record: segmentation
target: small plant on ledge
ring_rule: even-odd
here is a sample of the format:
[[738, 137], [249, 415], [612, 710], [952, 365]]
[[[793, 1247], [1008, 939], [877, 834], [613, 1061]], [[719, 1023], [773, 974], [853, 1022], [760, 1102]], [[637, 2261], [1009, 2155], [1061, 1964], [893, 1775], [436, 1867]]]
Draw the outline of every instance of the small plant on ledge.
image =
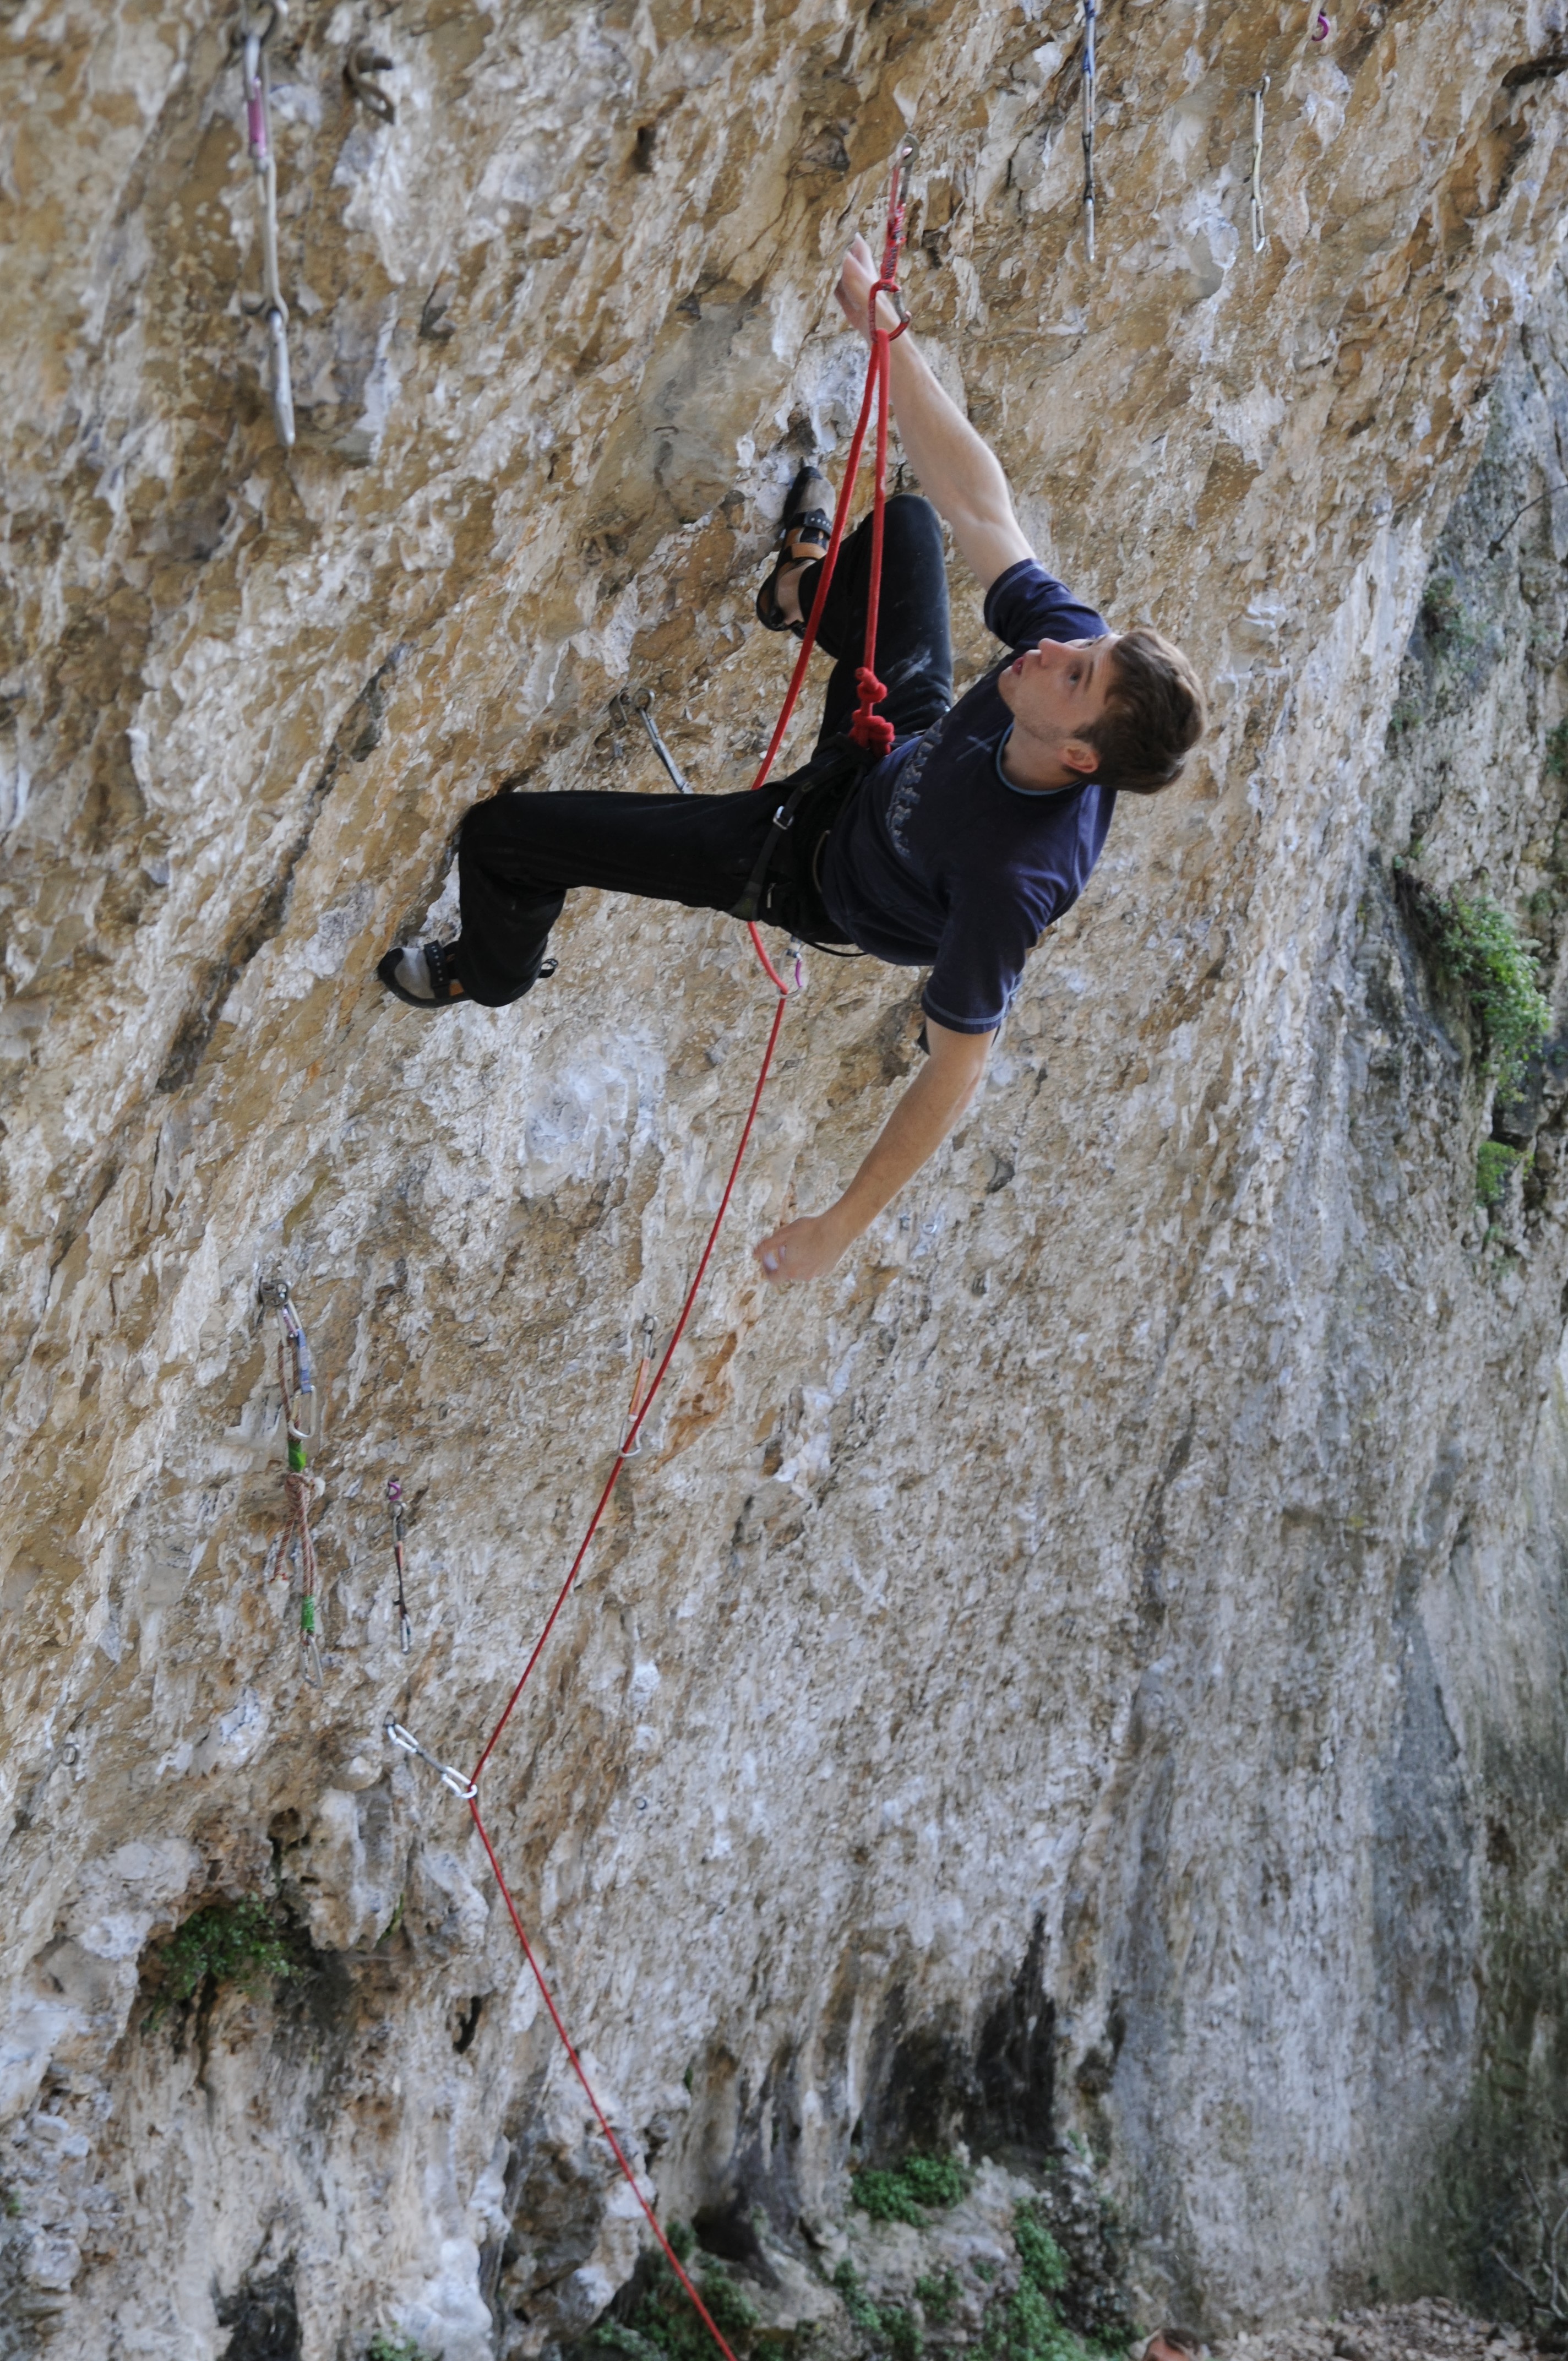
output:
[[1522, 1152], [1502, 1142], [1487, 1140], [1478, 1152], [1475, 1179], [1475, 1202], [1489, 1211], [1497, 1207], [1504, 1195], [1510, 1174], [1521, 1160]]
[[214, 1987], [231, 1982], [254, 1995], [266, 1982], [296, 1974], [298, 1969], [265, 1902], [253, 1895], [234, 1902], [219, 1901], [197, 1909], [156, 1951], [152, 1970], [156, 1996], [147, 2025], [155, 2026], [171, 2005], [184, 2005], [200, 1993], [210, 1980]]
[[892, 2169], [862, 2169], [854, 2173], [851, 2184], [852, 2202], [874, 2220], [904, 2223], [918, 2228], [926, 2225], [927, 2208], [947, 2208], [959, 2202], [969, 2190], [969, 2176], [955, 2158], [911, 2155]]
[[1487, 897], [1456, 891], [1440, 899], [1401, 865], [1397, 874], [1400, 894], [1436, 973], [1463, 997], [1484, 1041], [1484, 1071], [1494, 1081], [1498, 1099], [1506, 1104], [1520, 1092], [1531, 1057], [1541, 1048], [1551, 1029], [1552, 1010], [1537, 982], [1536, 944], [1520, 935], [1513, 917]]
[[1558, 722], [1548, 734], [1545, 750], [1547, 771], [1559, 780], [1568, 780], [1568, 719]]
[[1466, 620], [1457, 584], [1452, 575], [1436, 571], [1427, 580], [1420, 604], [1419, 620], [1430, 642], [1439, 646], [1466, 636]]

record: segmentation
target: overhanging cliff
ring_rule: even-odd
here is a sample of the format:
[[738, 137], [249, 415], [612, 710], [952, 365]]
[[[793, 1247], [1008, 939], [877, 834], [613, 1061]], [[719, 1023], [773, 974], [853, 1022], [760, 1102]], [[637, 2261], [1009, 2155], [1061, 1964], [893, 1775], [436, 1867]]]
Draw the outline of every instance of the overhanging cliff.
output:
[[[584, 896], [560, 931], [561, 973], [522, 1006], [438, 1023], [389, 1005], [373, 961], [445, 887], [456, 818], [499, 783], [663, 785], [613, 697], [650, 690], [661, 725], [701, 791], [743, 786], [784, 686], [750, 598], [784, 487], [802, 455], [842, 451], [860, 359], [825, 299], [841, 241], [871, 225], [894, 142], [914, 119], [922, 146], [909, 292], [920, 333], [1014, 482], [1025, 524], [1058, 567], [1119, 623], [1152, 615], [1193, 652], [1216, 729], [1179, 792], [1119, 813], [1105, 861], [1037, 956], [970, 1124], [828, 1283], [765, 1293], [745, 1251], [789, 1204], [819, 1205], [857, 1162], [916, 1053], [907, 976], [812, 966], [726, 1242], [677, 1371], [526, 1709], [487, 1776], [486, 1803], [523, 1916], [663, 2209], [764, 2212], [776, 2236], [833, 2213], [856, 2153], [963, 2137], [1001, 2156], [1076, 2126], [1119, 2185], [1141, 2285], [1213, 2321], [1255, 2318], [1458, 2268], [1475, 2218], [1464, 2158], [1554, 2084], [1568, 1419], [1555, 1370], [1567, 1278], [1557, 1065], [1496, 1110], [1464, 1007], [1444, 992], [1398, 879], [1490, 894], [1541, 937], [1558, 983], [1563, 716], [1563, 328], [1553, 272], [1567, 174], [1555, 6], [1368, 5], [1308, 42], [1302, 9], [1122, 1], [1102, 14], [1098, 259], [1080, 233], [1079, 26], [1067, 6], [295, 6], [273, 43], [283, 281], [300, 440], [279, 449], [264, 385], [255, 199], [227, 14], [175, 0], [4, 10], [8, 421], [4, 644], [5, 2030], [0, 2090], [16, 2127], [5, 2334], [104, 2353], [218, 2355], [242, 2318], [292, 2323], [299, 2350], [357, 2354], [390, 2321], [460, 2361], [583, 2329], [631, 2268], [637, 2224], [587, 2129], [459, 1803], [386, 1746], [389, 1713], [445, 1760], [469, 1760], [502, 1703], [608, 1466], [646, 1317], [665, 1334], [718, 1194], [771, 998], [730, 922]], [[323, 1669], [303, 1681], [289, 1583], [263, 1578], [281, 1506], [274, 1335], [258, 1288], [285, 1277], [306, 1316], [320, 1374]], [[200, 1907], [274, 1896], [310, 1972], [156, 2015], [159, 1949]], [[398, 1649], [384, 1486], [409, 1499], [413, 1650]], [[343, 76], [368, 38], [397, 121], [367, 110]], [[1255, 253], [1248, 220], [1252, 98], [1269, 75]], [[1475, 1208], [1485, 1140], [1520, 1150], [1490, 1215]]]

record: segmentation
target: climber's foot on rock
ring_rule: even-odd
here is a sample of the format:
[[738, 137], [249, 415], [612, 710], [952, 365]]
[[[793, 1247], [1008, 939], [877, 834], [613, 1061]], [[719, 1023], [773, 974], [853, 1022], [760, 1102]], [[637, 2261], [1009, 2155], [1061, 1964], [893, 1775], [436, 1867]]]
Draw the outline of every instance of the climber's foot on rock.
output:
[[804, 568], [824, 556], [830, 543], [834, 498], [831, 485], [808, 464], [802, 467], [787, 498], [781, 521], [779, 555], [756, 597], [756, 612], [764, 628], [774, 631], [788, 631], [802, 638], [806, 630], [797, 589]]
[[433, 942], [391, 950], [378, 964], [377, 974], [385, 986], [402, 1001], [411, 1005], [432, 1009], [464, 997], [462, 983], [452, 972], [452, 955], [456, 946]]

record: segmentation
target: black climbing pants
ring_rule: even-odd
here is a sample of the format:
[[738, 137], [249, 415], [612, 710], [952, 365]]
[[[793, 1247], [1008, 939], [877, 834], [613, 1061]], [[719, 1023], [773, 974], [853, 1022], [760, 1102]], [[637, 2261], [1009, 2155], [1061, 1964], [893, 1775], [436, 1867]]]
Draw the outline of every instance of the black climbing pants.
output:
[[[792, 784], [782, 780], [764, 788], [709, 796], [651, 796], [633, 792], [503, 793], [469, 809], [459, 834], [461, 932], [455, 965], [466, 994], [482, 1005], [501, 1006], [525, 994], [540, 973], [550, 932], [570, 887], [589, 886], [728, 913], [745, 893], [773, 818]], [[921, 733], [949, 707], [953, 694], [948, 597], [939, 522], [924, 498], [905, 494], [887, 502], [877, 649], [878, 671], [889, 692], [881, 708], [901, 739]], [[845, 540], [825, 609], [818, 643], [834, 659], [817, 743], [820, 756], [841, 736], [855, 710], [870, 576], [870, 518]], [[810, 840], [797, 829], [792, 876], [772, 882], [763, 915], [795, 927], [822, 830]], [[808, 612], [820, 569], [814, 564], [801, 578], [802, 608]]]

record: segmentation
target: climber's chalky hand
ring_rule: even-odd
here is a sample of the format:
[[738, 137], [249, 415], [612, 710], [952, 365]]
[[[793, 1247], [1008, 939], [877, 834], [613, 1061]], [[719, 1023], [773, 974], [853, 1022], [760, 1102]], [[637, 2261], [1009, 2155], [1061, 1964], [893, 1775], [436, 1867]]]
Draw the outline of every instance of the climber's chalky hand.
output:
[[766, 1279], [773, 1283], [810, 1280], [830, 1270], [850, 1241], [829, 1216], [806, 1216], [788, 1223], [762, 1241], [752, 1251]]
[[[864, 238], [857, 236], [845, 255], [836, 291], [838, 301], [849, 323], [864, 335], [867, 331], [870, 292], [879, 275], [875, 260]], [[898, 315], [886, 294], [878, 297], [878, 324], [890, 331], [898, 325]]]

